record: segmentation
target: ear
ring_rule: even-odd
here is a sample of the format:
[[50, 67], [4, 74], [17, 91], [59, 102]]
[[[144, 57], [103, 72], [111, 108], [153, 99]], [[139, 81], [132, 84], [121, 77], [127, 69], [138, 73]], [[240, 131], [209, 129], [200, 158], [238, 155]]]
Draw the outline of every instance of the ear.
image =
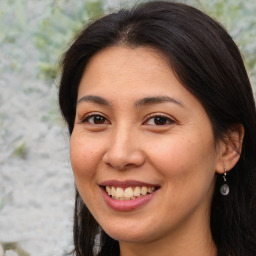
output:
[[244, 128], [242, 124], [236, 124], [229, 128], [224, 138], [219, 140], [218, 144], [217, 153], [218, 155], [215, 169], [217, 173], [221, 174], [224, 173], [224, 168], [229, 171], [230, 170], [235, 166], [238, 161], [239, 160], [242, 149], [242, 145], [244, 136]]

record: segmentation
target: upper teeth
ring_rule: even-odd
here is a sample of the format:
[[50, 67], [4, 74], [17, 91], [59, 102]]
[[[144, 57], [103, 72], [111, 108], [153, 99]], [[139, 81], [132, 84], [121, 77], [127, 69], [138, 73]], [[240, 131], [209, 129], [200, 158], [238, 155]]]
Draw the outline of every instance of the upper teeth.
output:
[[135, 199], [135, 197], [138, 197], [142, 195], [146, 195], [147, 193], [151, 193], [156, 190], [156, 188], [152, 186], [150, 187], [143, 186], [141, 187], [137, 186], [133, 188], [131, 187], [123, 188], [119, 187], [107, 186], [105, 188], [107, 193], [111, 196], [116, 199], [122, 199], [126, 200]]

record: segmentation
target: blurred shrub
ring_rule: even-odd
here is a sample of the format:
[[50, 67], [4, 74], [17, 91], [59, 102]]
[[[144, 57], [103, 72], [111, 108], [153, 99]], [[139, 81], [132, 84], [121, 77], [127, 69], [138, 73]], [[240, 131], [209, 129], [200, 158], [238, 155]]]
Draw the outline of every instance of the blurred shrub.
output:
[[4, 43], [15, 43], [16, 41], [20, 36], [25, 27], [26, 29], [27, 34], [30, 34], [31, 32], [29, 24], [27, 23], [28, 19], [26, 12], [26, 8], [23, 7], [22, 1], [6, 0], [0, 2], [0, 41], [1, 45]]
[[252, 83], [255, 90], [256, 90], [256, 14], [256, 1], [232, 0], [214, 0], [210, 1], [206, 0], [195, 1], [195, 6], [199, 7], [203, 11], [204, 11], [217, 20], [226, 28], [231, 35], [238, 46], [241, 52]]
[[[12, 0], [1, 1], [0, 12], [0, 44], [6, 43], [14, 45], [19, 37], [29, 38], [33, 37], [34, 42], [39, 52], [39, 60], [38, 65], [40, 78], [46, 80], [51, 80], [55, 78], [57, 74], [58, 61], [61, 55], [67, 48], [72, 39], [81, 29], [87, 23], [93, 18], [97, 18], [107, 11], [122, 7], [130, 6], [136, 3], [145, 2], [148, 0], [133, 0], [129, 1], [117, 0], [85, 0], [81, 1], [71, 0], [55, 0], [35, 1], [35, 10], [34, 14], [28, 11], [28, 5], [30, 1]], [[256, 45], [255, 41], [256, 37], [256, 1], [232, 0], [176, 0], [179, 2], [184, 2], [195, 6], [207, 13], [221, 22], [228, 30], [240, 48], [253, 84], [256, 86]], [[38, 14], [40, 17], [38, 24], [33, 24], [32, 18]], [[10, 54], [15, 55], [15, 47]], [[16, 61], [12, 64], [17, 66]]]
[[[69, 0], [55, 1], [52, 9], [48, 11], [48, 14], [41, 24], [35, 38], [37, 47], [41, 50], [39, 67], [43, 78], [50, 79], [55, 78], [56, 74], [58, 59], [67, 47], [70, 41], [90, 19], [100, 17], [104, 11], [104, 0], [90, 1], [77, 1]], [[256, 35], [256, 2], [252, 1], [236, 0], [214, 0], [210, 1], [204, 0], [196, 0], [192, 1], [184, 1], [196, 6], [221, 22], [231, 34], [241, 50], [245, 63], [254, 85], [256, 81], [256, 45], [255, 41]], [[119, 6], [117, 7], [131, 5], [131, 3], [128, 4], [121, 1], [117, 1]]]
[[24, 159], [27, 157], [27, 150], [26, 143], [22, 141], [20, 142], [16, 142], [16, 147], [15, 145], [14, 150], [12, 156], [14, 157], [18, 157]]
[[103, 1], [99, 0], [95, 1], [73, 1], [69, 0], [57, 1], [52, 1], [52, 7], [48, 9], [44, 19], [41, 21], [39, 27], [34, 36], [36, 45], [40, 52], [39, 66], [40, 72], [40, 77], [47, 80], [51, 80], [55, 78], [57, 74], [58, 61], [61, 55], [67, 48], [71, 40], [90, 19], [98, 17], [103, 14]]

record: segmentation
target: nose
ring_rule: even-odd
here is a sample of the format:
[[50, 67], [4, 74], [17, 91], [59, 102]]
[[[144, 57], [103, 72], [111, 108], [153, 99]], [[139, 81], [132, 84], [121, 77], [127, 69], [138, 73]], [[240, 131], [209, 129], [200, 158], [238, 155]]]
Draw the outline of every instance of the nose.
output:
[[109, 139], [109, 144], [103, 158], [104, 163], [113, 168], [117, 170], [124, 170], [138, 167], [144, 164], [145, 159], [144, 154], [141, 148], [141, 144], [139, 144], [138, 136], [136, 137], [135, 133], [130, 129], [126, 127], [116, 129], [118, 130], [113, 131]]

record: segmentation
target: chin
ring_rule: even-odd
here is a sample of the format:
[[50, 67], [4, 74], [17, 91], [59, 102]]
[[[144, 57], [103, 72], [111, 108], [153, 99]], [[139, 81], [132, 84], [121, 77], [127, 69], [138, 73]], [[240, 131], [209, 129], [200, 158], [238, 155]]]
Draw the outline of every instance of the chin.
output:
[[113, 225], [110, 227], [103, 228], [106, 233], [112, 238], [118, 241], [122, 241], [130, 243], [139, 243], [148, 242], [155, 239], [154, 236], [153, 238], [155, 232], [152, 231], [154, 230], [149, 230], [143, 227], [138, 225], [135, 227], [131, 227], [125, 226], [127, 227], [122, 227], [118, 224], [113, 227]]
[[110, 235], [109, 236], [115, 240], [130, 243], [141, 243], [150, 240], [145, 237], [145, 234], [135, 233], [137, 234], [132, 233], [118, 232], [111, 232], [106, 234]]

